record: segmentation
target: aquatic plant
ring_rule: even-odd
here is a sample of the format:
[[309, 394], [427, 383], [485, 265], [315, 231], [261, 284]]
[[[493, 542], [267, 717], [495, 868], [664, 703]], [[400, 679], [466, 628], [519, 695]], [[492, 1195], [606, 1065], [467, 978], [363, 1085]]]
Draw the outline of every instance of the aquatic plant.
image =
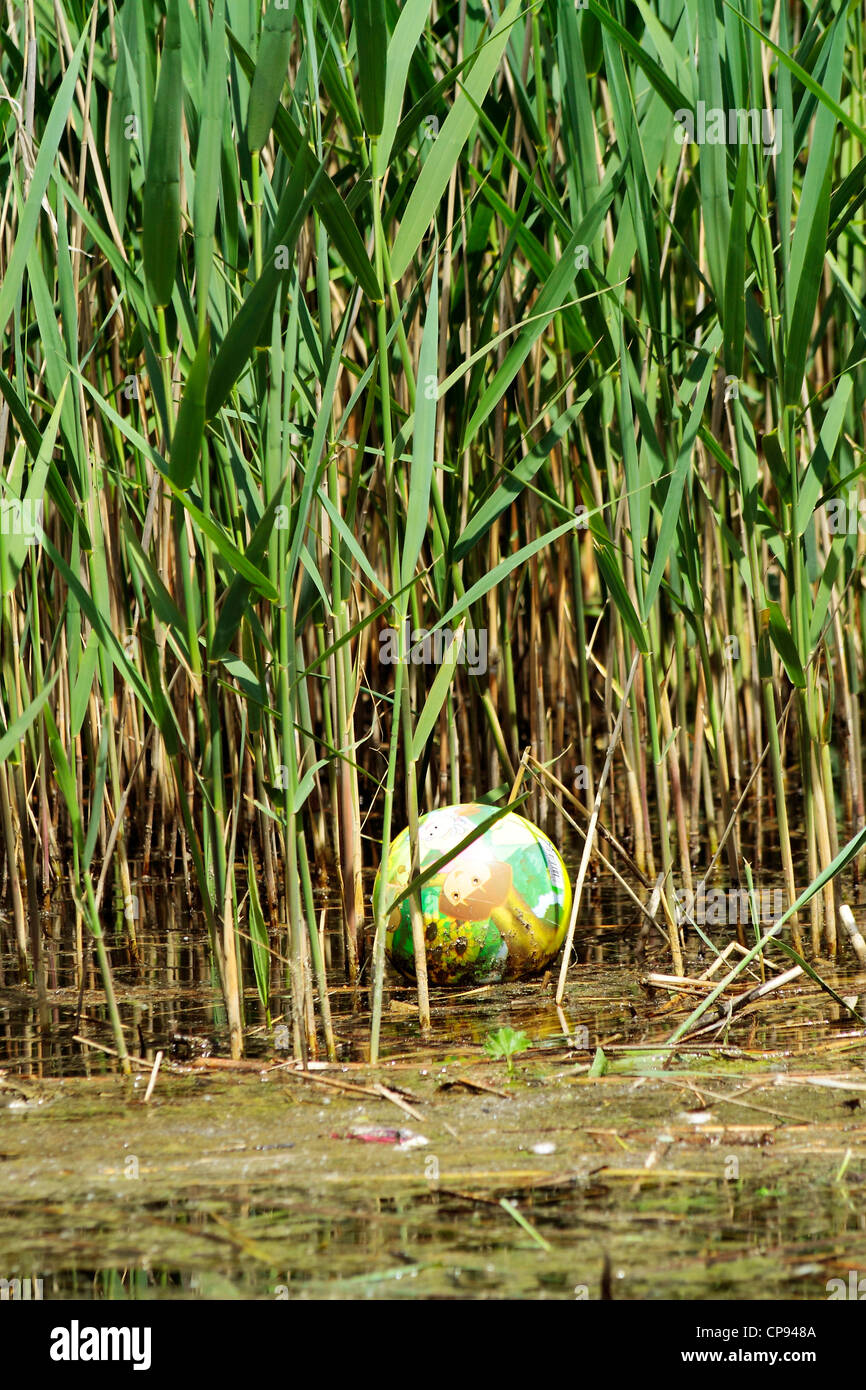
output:
[[485, 1052], [494, 1060], [500, 1060], [504, 1058], [507, 1064], [509, 1076], [513, 1076], [513, 1058], [520, 1053], [526, 1051], [531, 1045], [528, 1035], [521, 1030], [514, 1030], [510, 1027], [503, 1026], [489, 1034], [484, 1043]]

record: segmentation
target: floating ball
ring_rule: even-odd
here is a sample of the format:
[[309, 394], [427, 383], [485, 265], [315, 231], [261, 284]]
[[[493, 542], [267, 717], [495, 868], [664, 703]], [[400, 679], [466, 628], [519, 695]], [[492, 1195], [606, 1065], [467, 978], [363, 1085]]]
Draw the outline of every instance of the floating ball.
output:
[[[571, 886], [563, 861], [548, 836], [524, 818], [511, 811], [445, 864], [420, 890], [429, 980], [435, 985], [482, 984], [538, 974], [554, 959], [565, 938], [571, 906]], [[475, 803], [446, 807], [423, 815], [419, 821], [419, 851], [422, 871], [457, 845], [493, 814], [490, 806]], [[387, 925], [386, 951], [394, 967], [414, 980], [415, 970], [410, 904], [408, 897], [391, 912]], [[390, 899], [410, 882], [410, 846], [407, 828], [393, 839], [388, 860], [386, 893]]]

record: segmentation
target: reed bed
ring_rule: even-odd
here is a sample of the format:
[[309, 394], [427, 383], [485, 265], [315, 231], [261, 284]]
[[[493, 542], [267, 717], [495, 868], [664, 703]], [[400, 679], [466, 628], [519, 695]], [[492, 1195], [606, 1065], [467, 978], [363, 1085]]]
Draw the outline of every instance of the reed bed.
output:
[[[77, 972], [96, 959], [122, 1066], [129, 1058], [112, 987], [112, 964], [136, 964], [136, 886], [142, 878], [179, 876], [205, 921], [235, 1057], [244, 1049], [243, 979], [253, 970], [265, 1008], [277, 986], [289, 989], [294, 1054], [334, 1053], [319, 891], [322, 874], [338, 882], [347, 974], [372, 988], [372, 1057], [378, 1050], [387, 901], [369, 902], [371, 875], [397, 829], [433, 806], [481, 797], [502, 805], [530, 746], [527, 813], [558, 835], [598, 804], [599, 841], [634, 889], [655, 883], [676, 976], [683, 975], [678, 893], [706, 883], [782, 885], [791, 947], [812, 957], [836, 955], [839, 870], [856, 861], [863, 826], [864, 534], [866, 71], [862, 6], [737, 0], [547, 0], [471, 6], [395, 0], [127, 0], [88, 8], [81, 0], [8, 0], [0, 64], [0, 273], [0, 786], [3, 926], [46, 1017], [42, 914], [69, 896]], [[414, 908], [421, 1029], [430, 1021], [420, 913]], [[622, 707], [621, 739], [605, 758]]]

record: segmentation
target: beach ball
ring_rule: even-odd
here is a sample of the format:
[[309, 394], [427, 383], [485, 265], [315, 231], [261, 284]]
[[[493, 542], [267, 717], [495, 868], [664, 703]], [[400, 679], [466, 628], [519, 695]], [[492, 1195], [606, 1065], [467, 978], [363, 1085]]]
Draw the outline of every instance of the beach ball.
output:
[[[565, 938], [571, 905], [571, 886], [563, 861], [549, 837], [524, 818], [510, 811], [459, 853], [455, 853], [420, 890], [429, 979], [434, 985], [483, 984], [538, 974], [555, 958]], [[475, 803], [442, 808], [421, 816], [419, 823], [419, 851], [422, 871], [455, 847], [493, 814], [490, 806]], [[393, 965], [411, 980], [415, 974], [410, 904], [408, 897], [391, 912], [387, 923], [386, 952]], [[386, 869], [388, 898], [392, 897], [410, 882], [410, 850], [408, 828], [393, 839]], [[378, 891], [381, 867], [373, 894]]]

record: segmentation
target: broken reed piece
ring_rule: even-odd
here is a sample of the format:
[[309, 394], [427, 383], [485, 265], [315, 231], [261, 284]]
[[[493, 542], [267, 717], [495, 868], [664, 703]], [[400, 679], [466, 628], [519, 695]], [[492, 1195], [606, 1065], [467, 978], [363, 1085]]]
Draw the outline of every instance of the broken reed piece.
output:
[[795, 966], [781, 974], [733, 997], [729, 996], [727, 1000], [719, 998], [717, 1015], [714, 1019], [684, 1034], [685, 1039], [693, 1040], [705, 1033], [720, 1029], [731, 1022], [749, 1005], [757, 1003], [771, 993], [782, 988], [803, 974], [802, 966]]
[[642, 986], [652, 989], [660, 988], [677, 991], [688, 990], [694, 992], [709, 992], [714, 986], [714, 982], [706, 979], [700, 979], [684, 976], [677, 976], [652, 972], [643, 977], [640, 982]]
[[846, 904], [842, 904], [839, 909], [838, 916], [841, 923], [861, 966], [866, 967], [866, 942], [857, 925], [851, 908]]
[[144, 1098], [144, 1104], [148, 1104], [153, 1093], [160, 1067], [164, 1054], [162, 1050], [158, 1050], [156, 1054], [147, 1088]]

